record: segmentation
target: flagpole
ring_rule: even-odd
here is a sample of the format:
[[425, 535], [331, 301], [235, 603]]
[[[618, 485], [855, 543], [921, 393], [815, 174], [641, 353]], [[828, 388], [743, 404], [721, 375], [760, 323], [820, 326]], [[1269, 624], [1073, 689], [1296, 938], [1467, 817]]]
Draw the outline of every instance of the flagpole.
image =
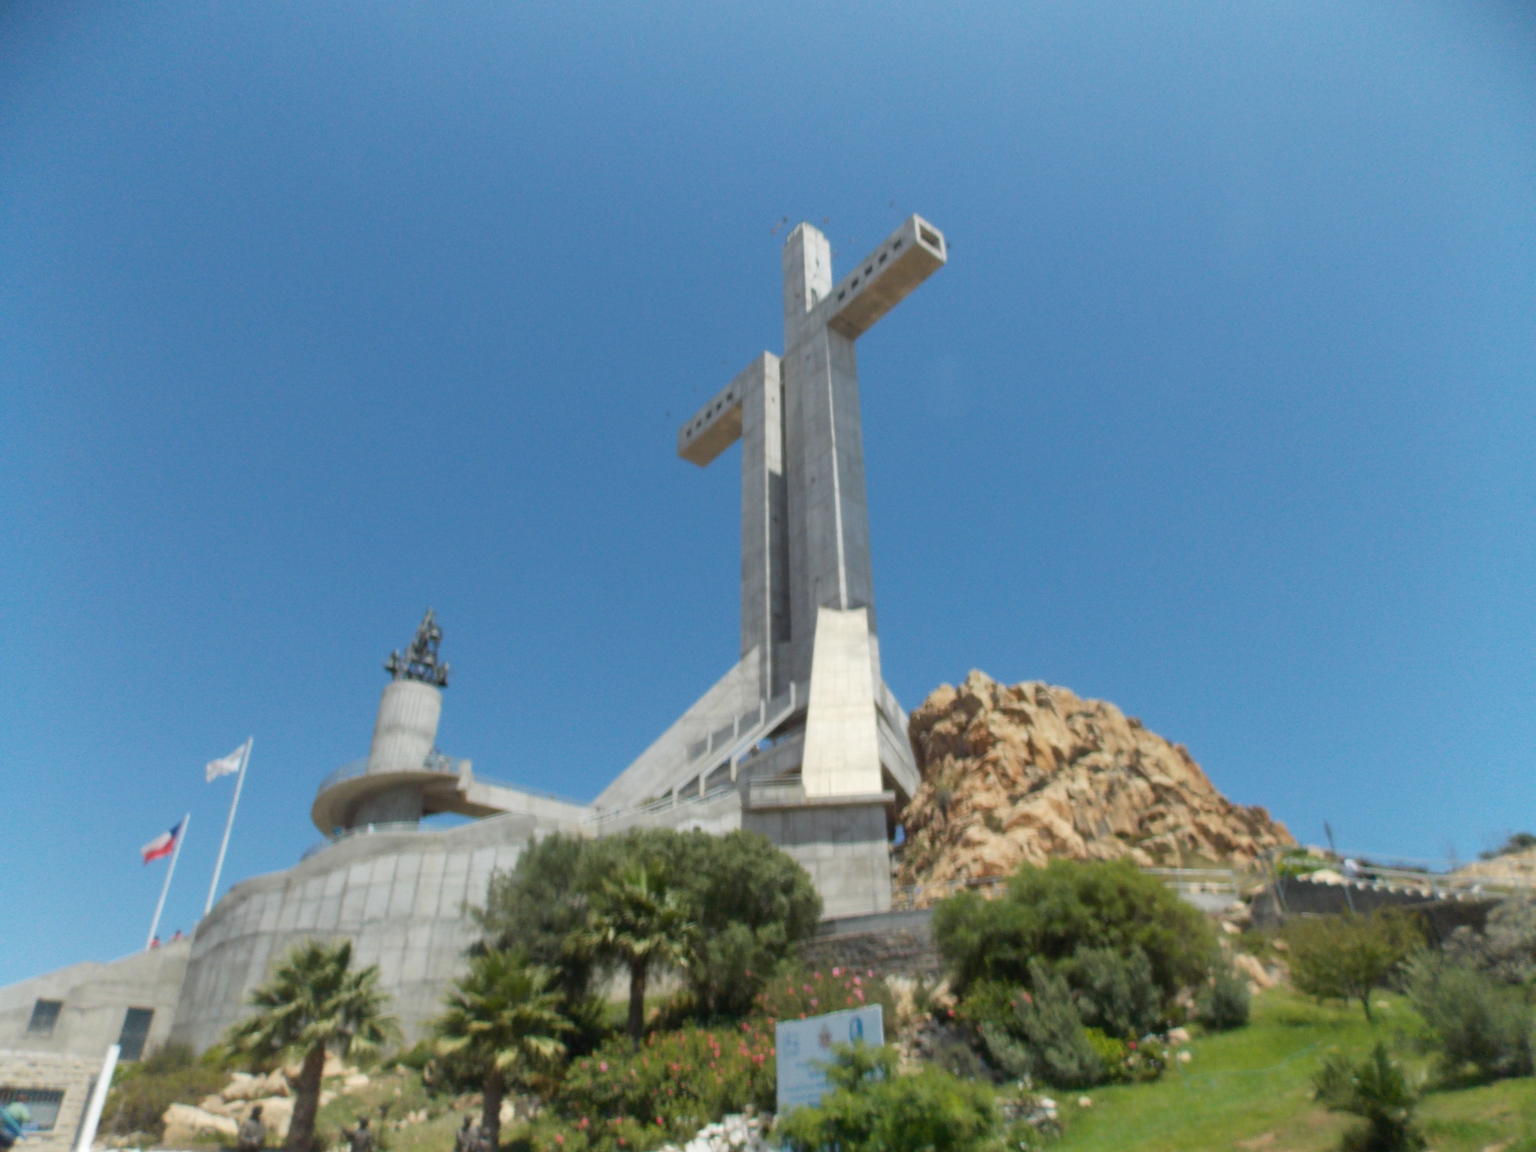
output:
[[214, 902], [236, 811], [241, 794], [244, 779], [254, 740], [253, 735], [247, 741], [242, 752], [241, 763], [228, 815], [203, 913], [204, 918], [210, 912]]
[[169, 887], [190, 822], [190, 814], [188, 811], [179, 825], [174, 849], [146, 942], [146, 949], [153, 946]]

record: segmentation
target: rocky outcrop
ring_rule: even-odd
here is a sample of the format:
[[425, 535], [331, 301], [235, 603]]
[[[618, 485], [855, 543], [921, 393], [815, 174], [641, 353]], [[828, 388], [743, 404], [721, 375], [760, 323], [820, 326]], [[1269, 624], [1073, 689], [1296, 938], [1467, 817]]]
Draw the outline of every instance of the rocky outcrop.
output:
[[1453, 873], [1457, 880], [1503, 882], [1522, 887], [1536, 885], [1536, 848], [1499, 854], [1464, 865]]
[[1032, 681], [1007, 687], [974, 670], [959, 687], [941, 686], [911, 715], [909, 731], [923, 781], [901, 817], [906, 836], [898, 867], [897, 884], [918, 887], [917, 904], [927, 903], [957, 884], [1007, 875], [1022, 863], [1041, 864], [1052, 858], [1105, 859], [1127, 857], [1140, 865], [1191, 866], [1250, 862], [1269, 848], [1294, 845], [1292, 835], [1261, 808], [1235, 805], [1223, 798], [1183, 746], [1170, 743], [1107, 702], [1081, 699], [1067, 689]]

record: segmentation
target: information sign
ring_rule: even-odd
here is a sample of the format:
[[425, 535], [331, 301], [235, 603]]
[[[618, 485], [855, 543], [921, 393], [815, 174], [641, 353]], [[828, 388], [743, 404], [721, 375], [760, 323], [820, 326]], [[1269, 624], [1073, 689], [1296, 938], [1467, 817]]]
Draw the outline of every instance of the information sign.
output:
[[882, 1007], [878, 1004], [803, 1019], [779, 1021], [776, 1025], [777, 1107], [781, 1113], [803, 1106], [818, 1104], [830, 1089], [825, 1066], [834, 1060], [834, 1045], [865, 1043], [877, 1047], [884, 1043]]

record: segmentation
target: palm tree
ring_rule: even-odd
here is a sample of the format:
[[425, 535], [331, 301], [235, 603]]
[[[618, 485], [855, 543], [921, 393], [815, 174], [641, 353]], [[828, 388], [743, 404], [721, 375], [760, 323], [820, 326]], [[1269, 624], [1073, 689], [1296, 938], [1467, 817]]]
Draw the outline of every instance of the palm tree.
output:
[[638, 1048], [644, 1029], [644, 1002], [650, 970], [657, 965], [685, 965], [696, 929], [681, 893], [666, 887], [649, 867], [637, 863], [603, 886], [594, 904], [586, 937], [596, 953], [622, 962], [629, 972], [630, 986], [627, 1031]]
[[310, 940], [295, 947], [282, 961], [267, 982], [253, 991], [249, 1001], [259, 1012], [231, 1027], [226, 1041], [233, 1050], [268, 1064], [298, 1058], [301, 1070], [293, 1084], [294, 1106], [285, 1152], [312, 1152], [326, 1051], [358, 1055], [377, 1049], [397, 1036], [396, 1022], [381, 1011], [386, 997], [377, 987], [377, 966], [352, 971], [352, 942], [344, 940], [331, 944]]
[[439, 1053], [454, 1060], [480, 1081], [483, 1094], [482, 1132], [490, 1149], [499, 1147], [499, 1110], [508, 1088], [528, 1081], [551, 1069], [566, 1050], [558, 1035], [570, 1027], [559, 1009], [560, 996], [550, 988], [551, 970], [530, 963], [522, 952], [490, 950], [471, 957], [469, 971], [454, 983], [447, 995], [448, 1011], [434, 1023]]

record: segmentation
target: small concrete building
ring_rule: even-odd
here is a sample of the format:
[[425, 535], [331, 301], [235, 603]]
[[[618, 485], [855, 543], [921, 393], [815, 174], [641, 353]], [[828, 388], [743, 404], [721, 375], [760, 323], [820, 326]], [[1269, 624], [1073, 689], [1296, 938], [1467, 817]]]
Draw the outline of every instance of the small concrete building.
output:
[[[441, 993], [462, 968], [474, 929], [466, 907], [482, 902], [492, 873], [513, 868], [526, 844], [555, 832], [601, 837], [637, 827], [761, 831], [809, 870], [830, 919], [885, 913], [891, 906], [890, 845], [899, 810], [919, 783], [903, 712], [881, 676], [875, 620], [854, 340], [946, 261], [944, 238], [914, 215], [835, 285], [826, 236], [804, 223], [791, 234], [784, 253], [785, 355], [761, 354], [678, 432], [678, 454], [706, 465], [738, 439], [742, 444], [741, 640], [739, 661], [588, 805], [476, 776], [471, 762], [442, 754], [436, 740], [449, 667], [438, 659], [441, 631], [430, 609], [405, 653], [391, 654], [368, 757], [340, 768], [319, 785], [310, 816], [328, 841], [290, 869], [236, 883], [197, 927], [193, 939], [103, 965], [79, 965], [0, 990], [0, 1092], [56, 1104], [51, 1131], [77, 1123], [83, 1087], [107, 1045], [119, 1041], [130, 1060], [168, 1039], [202, 1050], [220, 1039], [282, 954], [304, 939], [349, 937], [361, 964], [374, 964], [408, 1040], [441, 1011]], [[422, 827], [422, 819], [443, 812], [471, 818], [457, 827]]]
[[181, 940], [105, 963], [81, 963], [0, 989], [0, 1106], [18, 1100], [28, 1105], [36, 1130], [27, 1137], [28, 1152], [62, 1152], [72, 1145], [105, 1052], [112, 1043], [120, 1045], [124, 1059], [133, 1060], [163, 1044], [170, 1035], [191, 950], [190, 940]]

